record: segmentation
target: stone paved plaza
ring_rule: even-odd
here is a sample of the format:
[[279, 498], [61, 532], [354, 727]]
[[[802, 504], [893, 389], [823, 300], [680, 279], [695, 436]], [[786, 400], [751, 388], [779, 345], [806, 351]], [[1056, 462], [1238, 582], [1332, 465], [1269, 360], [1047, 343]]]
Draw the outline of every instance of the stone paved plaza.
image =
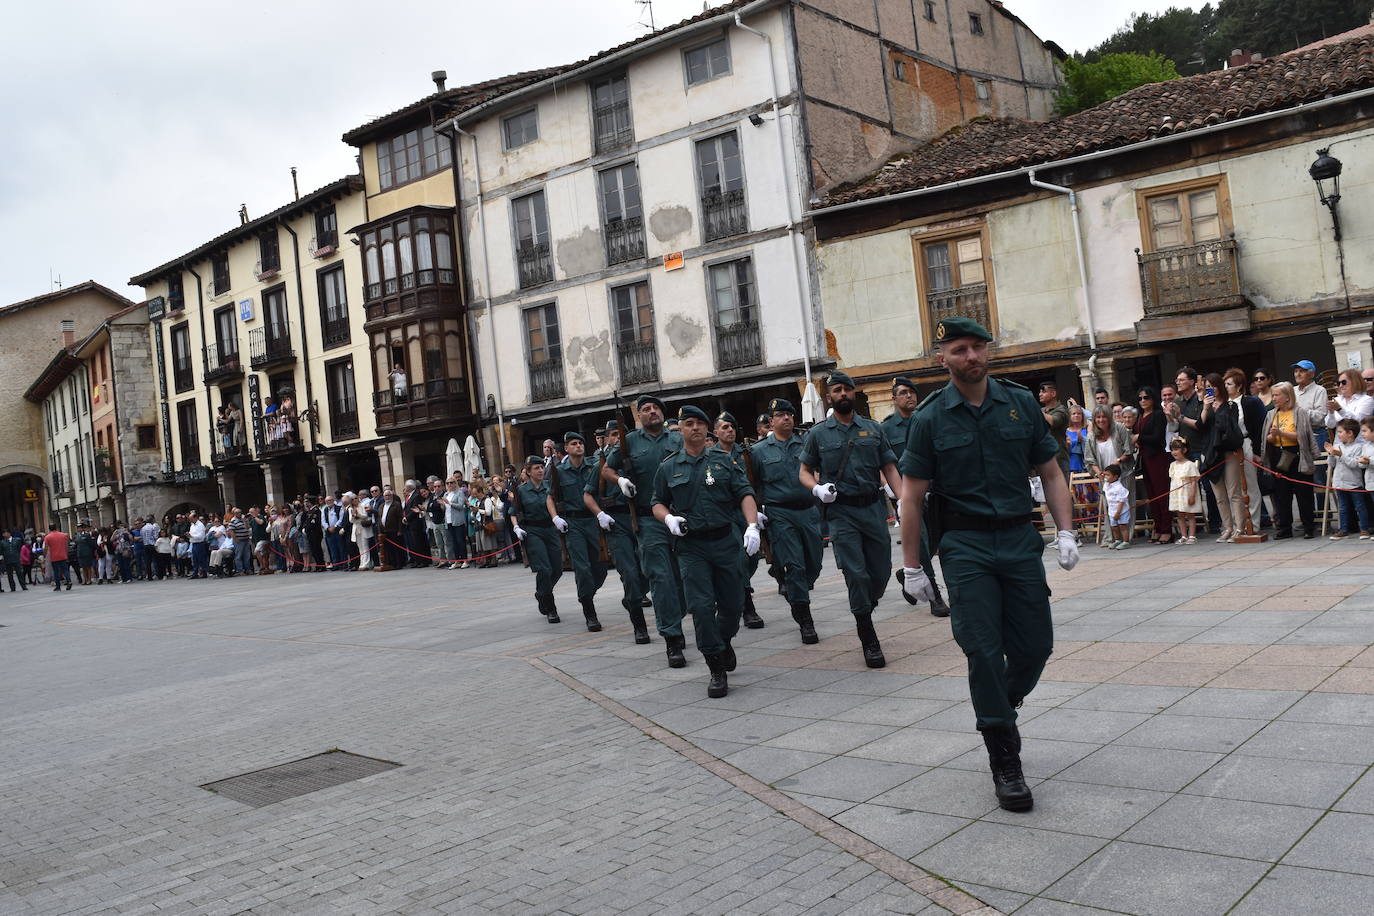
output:
[[[683, 671], [664, 666], [662, 640], [635, 647], [610, 583], [601, 603], [604, 633], [585, 633], [566, 577], [559, 587], [564, 623], [550, 626], [535, 610], [524, 569], [335, 574], [90, 587], [0, 597], [0, 913], [723, 913], [1314, 914], [1367, 913], [1374, 879], [1374, 548], [1301, 540], [1254, 546], [1205, 545], [1085, 552], [1073, 574], [1051, 569], [1058, 646], [1042, 685], [1023, 708], [1024, 762], [1037, 796], [1034, 812], [1014, 815], [997, 809], [949, 625], [903, 603], [894, 585], [879, 612], [888, 668], [865, 670], [831, 560], [814, 598], [821, 644], [803, 648], [768, 577], [756, 576], [765, 630], [741, 632], [729, 697], [707, 700], [705, 665], [693, 650]], [[383, 773], [254, 809], [200, 785], [337, 749], [402, 764]]]

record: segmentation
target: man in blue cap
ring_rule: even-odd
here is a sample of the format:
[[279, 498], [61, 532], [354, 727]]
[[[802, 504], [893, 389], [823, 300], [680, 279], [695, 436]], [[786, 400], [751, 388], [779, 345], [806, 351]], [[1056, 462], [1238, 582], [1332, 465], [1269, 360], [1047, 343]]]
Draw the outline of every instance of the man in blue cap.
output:
[[511, 518], [514, 534], [524, 545], [530, 568], [535, 576], [536, 599], [538, 608], [551, 624], [560, 622], [552, 591], [562, 574], [561, 548], [558, 533], [549, 510], [550, 489], [545, 479], [545, 459], [540, 456], [528, 456], [526, 463], [528, 480], [518, 486], [511, 510]]
[[620, 446], [608, 449], [601, 473], [608, 484], [618, 487], [627, 499], [632, 499], [639, 524], [640, 565], [648, 579], [653, 597], [657, 628], [664, 638], [669, 667], [685, 667], [685, 640], [682, 629], [683, 601], [670, 534], [666, 526], [654, 515], [652, 498], [655, 473], [665, 457], [682, 449], [682, 438], [679, 433], [665, 429], [664, 404], [658, 397], [646, 394], [639, 397], [635, 404], [641, 429], [629, 432]]
[[[749, 449], [741, 443], [737, 422], [732, 414], [728, 412], [719, 413], [712, 428], [716, 438], [716, 448], [727, 453], [745, 469], [746, 475], [750, 475], [750, 458]], [[765, 623], [757, 613], [753, 598], [752, 578], [758, 567], [760, 554], [746, 555], [741, 551], [740, 557], [745, 578], [745, 592], [742, 622], [745, 627], [752, 629], [764, 628]], [[737, 516], [734, 523], [737, 529], [737, 534], [742, 536], [745, 526], [742, 514]], [[760, 524], [766, 524], [766, 516]]]
[[809, 595], [822, 570], [822, 546], [818, 505], [812, 492], [801, 483], [800, 474], [803, 446], [802, 440], [795, 430], [795, 407], [783, 397], [769, 400], [771, 433], [751, 448], [757, 498], [763, 501], [759, 516], [766, 519], [775, 565], [779, 571], [783, 590], [804, 644], [814, 644], [819, 641], [811, 614]]
[[929, 494], [933, 536], [952, 599], [952, 632], [968, 660], [971, 700], [988, 753], [998, 805], [1010, 811], [1028, 811], [1034, 802], [1022, 772], [1016, 709], [1035, 687], [1053, 644], [1049, 595], [1042, 556], [1044, 544], [1033, 522], [1034, 505], [1027, 482], [1026, 469], [1033, 468], [1043, 477], [1045, 497], [1058, 529], [1056, 539], [1060, 567], [1070, 571], [1079, 561], [1069, 493], [1057, 461], [1058, 445], [1036, 400], [1027, 388], [987, 376], [989, 332], [971, 318], [955, 317], [939, 320], [934, 334], [940, 361], [952, 381], [918, 407], [902, 459], [903, 590], [912, 600], [930, 600], [934, 590], [920, 565], [920, 533]]
[[548, 503], [548, 510], [555, 528], [566, 537], [577, 588], [577, 593], [588, 631], [597, 632], [602, 629], [594, 604], [595, 595], [606, 579], [609, 567], [601, 560], [600, 529], [594, 515], [585, 505], [583, 496], [593, 479], [594, 465], [585, 459], [585, 439], [579, 432], [569, 431], [563, 437], [565, 458], [553, 467]]
[[614, 419], [607, 422], [604, 432], [605, 443], [594, 462], [596, 467], [587, 483], [583, 497], [585, 507], [592, 513], [603, 532], [623, 588], [622, 604], [631, 620], [635, 644], [646, 644], [650, 642], [643, 610], [643, 600], [646, 594], [643, 574], [639, 566], [638, 541], [635, 535], [632, 511], [619, 487], [610, 485], [601, 477], [600, 468], [607, 451], [620, 445], [620, 425], [618, 420]]
[[805, 438], [798, 480], [825, 504], [832, 550], [846, 581], [850, 605], [867, 667], [882, 668], [886, 662], [871, 617], [892, 573], [891, 544], [882, 486], [885, 482], [895, 492], [900, 486], [895, 456], [879, 424], [855, 412], [855, 383], [846, 373], [834, 371], [825, 382], [833, 414], [814, 426]]
[[[707, 694], [710, 698], [724, 697], [728, 691], [727, 673], [735, 668], [735, 655], [730, 643], [738, 629], [744, 594], [743, 567], [737, 555], [741, 545], [750, 556], [759, 550], [760, 539], [754, 495], [741, 464], [724, 451], [706, 447], [706, 435], [711, 425], [705, 413], [694, 406], [683, 406], [678, 415], [683, 442], [681, 450], [667, 457], [656, 470], [653, 487], [653, 514], [675, 539], [687, 609], [692, 613], [697, 644], [711, 673]], [[747, 524], [741, 540], [737, 540], [733, 517], [742, 510]]]
[[[900, 456], [905, 450], [912, 417], [917, 407], [917, 393], [915, 384], [907, 377], [898, 377], [893, 379], [892, 388], [894, 411], [882, 422], [882, 428], [895, 455]], [[948, 617], [950, 612], [936, 580], [927, 531], [923, 525], [921, 540], [921, 566], [932, 583], [933, 597], [930, 602], [930, 613], [937, 617]], [[897, 493], [889, 493], [894, 502], [900, 497]]]

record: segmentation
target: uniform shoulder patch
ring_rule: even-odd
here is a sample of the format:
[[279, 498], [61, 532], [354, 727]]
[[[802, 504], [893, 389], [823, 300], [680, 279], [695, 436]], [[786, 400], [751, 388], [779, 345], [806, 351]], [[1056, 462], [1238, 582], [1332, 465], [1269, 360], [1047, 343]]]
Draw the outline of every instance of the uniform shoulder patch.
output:
[[916, 411], [918, 412], [935, 402], [945, 390], [945, 386], [925, 397], [917, 406]]

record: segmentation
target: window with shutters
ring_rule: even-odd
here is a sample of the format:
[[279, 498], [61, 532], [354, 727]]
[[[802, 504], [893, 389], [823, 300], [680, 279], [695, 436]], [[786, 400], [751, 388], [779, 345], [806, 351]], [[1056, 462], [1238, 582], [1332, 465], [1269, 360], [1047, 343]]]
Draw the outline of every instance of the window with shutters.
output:
[[991, 267], [984, 227], [964, 225], [960, 227], [913, 237], [914, 253], [917, 261], [923, 325], [928, 341], [940, 319], [956, 316], [971, 318], [996, 334], [996, 319], [991, 280]]

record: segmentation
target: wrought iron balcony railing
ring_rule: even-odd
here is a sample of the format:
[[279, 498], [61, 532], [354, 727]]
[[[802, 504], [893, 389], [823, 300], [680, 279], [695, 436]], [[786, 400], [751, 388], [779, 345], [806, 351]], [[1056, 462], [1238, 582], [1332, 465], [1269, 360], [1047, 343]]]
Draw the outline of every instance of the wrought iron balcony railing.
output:
[[250, 360], [252, 368], [256, 370], [275, 364], [293, 361], [297, 358], [292, 345], [289, 323], [283, 323], [250, 330]]
[[209, 384], [222, 380], [242, 376], [243, 369], [240, 359], [237, 340], [208, 345], [204, 350], [205, 360], [204, 383]]
[[526, 288], [548, 282], [554, 278], [549, 246], [546, 242], [539, 244], [522, 244], [517, 249], [517, 262], [520, 288]]
[[748, 230], [744, 188], [729, 191], [707, 193], [702, 199], [704, 238], [708, 241], [739, 235]]
[[346, 313], [336, 318], [328, 318], [324, 321], [322, 330], [323, 346], [329, 348], [349, 344], [351, 336], [349, 320]]
[[332, 415], [331, 420], [331, 431], [334, 441], [359, 437], [359, 416], [356, 410], [352, 410]]
[[645, 241], [642, 217], [615, 218], [606, 222], [604, 232], [608, 266], [644, 258], [645, 254]]
[[743, 321], [727, 326], [718, 326], [716, 330], [717, 354], [717, 366], [720, 371], [759, 365], [762, 361], [760, 328], [757, 321]]
[[1146, 253], [1137, 252], [1145, 317], [1155, 317], [1216, 310], [1243, 305], [1245, 301], [1240, 288], [1238, 265], [1238, 245], [1234, 238]]
[[540, 362], [529, 362], [529, 374], [531, 390], [531, 401], [536, 402], [564, 398], [566, 393], [565, 381], [561, 356]]
[[598, 154], [624, 148], [633, 142], [633, 130], [628, 99], [593, 106], [593, 115], [595, 135], [595, 147]]
[[655, 343], [651, 341], [635, 341], [621, 342], [618, 347], [621, 385], [632, 385], [658, 380], [659, 368]]

